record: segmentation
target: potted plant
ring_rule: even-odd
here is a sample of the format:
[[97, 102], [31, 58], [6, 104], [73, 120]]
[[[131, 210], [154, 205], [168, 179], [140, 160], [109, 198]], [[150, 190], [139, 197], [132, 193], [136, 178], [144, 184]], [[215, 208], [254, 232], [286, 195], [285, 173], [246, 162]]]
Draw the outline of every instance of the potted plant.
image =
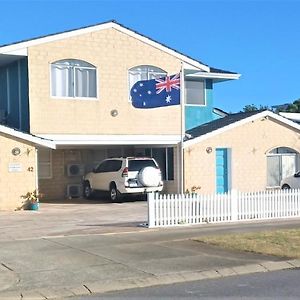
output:
[[24, 204], [23, 206], [28, 209], [31, 210], [38, 210], [39, 208], [39, 200], [42, 196], [37, 189], [36, 189], [31, 192], [27, 192], [27, 194], [21, 196], [24, 200], [25, 198]]

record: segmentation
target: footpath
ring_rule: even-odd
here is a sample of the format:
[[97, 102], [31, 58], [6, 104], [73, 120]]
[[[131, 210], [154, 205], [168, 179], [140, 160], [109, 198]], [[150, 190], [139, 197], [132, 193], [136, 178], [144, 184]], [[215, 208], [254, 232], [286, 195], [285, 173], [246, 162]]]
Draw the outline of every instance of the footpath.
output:
[[263, 272], [300, 267], [300, 260], [284, 260], [276, 257], [249, 253], [229, 251], [195, 241], [194, 238], [205, 235], [257, 231], [281, 228], [300, 228], [300, 220], [280, 221], [254, 223], [210, 225], [162, 229], [148, 229], [144, 228], [130, 232], [76, 235], [68, 236], [50, 236], [26, 239], [10, 240], [0, 242], [0, 299], [65, 299], [72, 296], [83, 295], [133, 288], [205, 279], [216, 278], [258, 272]]

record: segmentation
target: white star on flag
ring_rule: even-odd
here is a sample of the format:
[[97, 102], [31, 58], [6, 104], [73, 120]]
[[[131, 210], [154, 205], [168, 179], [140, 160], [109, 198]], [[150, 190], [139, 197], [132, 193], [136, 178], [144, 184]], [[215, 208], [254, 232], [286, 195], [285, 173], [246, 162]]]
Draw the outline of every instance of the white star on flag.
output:
[[167, 103], [170, 103], [172, 99], [170, 95], [168, 95], [165, 100], [166, 100]]

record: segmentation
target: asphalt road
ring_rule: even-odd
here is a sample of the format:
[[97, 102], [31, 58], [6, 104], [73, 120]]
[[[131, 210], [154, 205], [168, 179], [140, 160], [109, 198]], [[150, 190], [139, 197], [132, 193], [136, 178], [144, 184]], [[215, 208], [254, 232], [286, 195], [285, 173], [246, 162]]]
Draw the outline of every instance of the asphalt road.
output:
[[99, 299], [103, 300], [108, 299], [110, 300], [115, 299], [129, 300], [140, 299], [201, 299], [260, 299], [300, 299], [300, 269], [296, 269], [270, 272], [266, 273], [258, 273], [247, 275], [227, 277], [222, 279], [207, 280], [160, 286], [156, 286], [148, 288], [134, 289], [118, 292], [94, 295], [82, 297], [70, 298], [73, 300], [86, 300]]

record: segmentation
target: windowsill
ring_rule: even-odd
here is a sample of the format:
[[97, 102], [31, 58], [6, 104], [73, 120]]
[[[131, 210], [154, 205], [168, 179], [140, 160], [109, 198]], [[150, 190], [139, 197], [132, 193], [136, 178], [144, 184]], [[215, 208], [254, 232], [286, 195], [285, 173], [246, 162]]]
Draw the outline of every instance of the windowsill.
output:
[[208, 105], [204, 104], [185, 104], [185, 106], [193, 106], [200, 107], [198, 106], [202, 107], [206, 107]]
[[76, 100], [83, 101], [99, 101], [99, 98], [95, 97], [97, 98], [91, 97], [93, 98], [89, 97], [63, 97], [53, 96], [49, 96], [53, 99], [58, 100], [74, 100], [78, 101]]
[[266, 187], [267, 191], [269, 189], [279, 189], [282, 187], [278, 186], [268, 186]]

